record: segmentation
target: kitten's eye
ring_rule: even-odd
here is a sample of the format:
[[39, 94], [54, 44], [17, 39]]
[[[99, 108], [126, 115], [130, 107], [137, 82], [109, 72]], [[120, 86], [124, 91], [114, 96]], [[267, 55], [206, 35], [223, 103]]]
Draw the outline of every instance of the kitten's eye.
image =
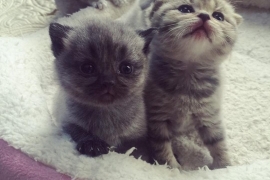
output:
[[133, 68], [132, 65], [131, 65], [127, 63], [124, 63], [120, 64], [120, 65], [119, 69], [121, 74], [131, 74], [133, 72]]
[[188, 5], [181, 5], [178, 9], [180, 12], [185, 13], [191, 13], [195, 12], [195, 11], [192, 6]]
[[93, 64], [89, 63], [85, 64], [84, 64], [80, 66], [81, 73], [82, 72], [85, 74], [90, 74], [94, 73], [94, 71], [95, 69]]
[[214, 12], [212, 15], [214, 18], [220, 21], [224, 21], [224, 15], [220, 12]]

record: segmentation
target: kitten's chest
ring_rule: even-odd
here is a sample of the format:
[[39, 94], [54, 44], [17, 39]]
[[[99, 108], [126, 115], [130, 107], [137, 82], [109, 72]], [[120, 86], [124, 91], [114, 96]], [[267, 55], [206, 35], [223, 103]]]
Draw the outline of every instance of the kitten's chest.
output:
[[194, 118], [194, 114], [198, 114], [196, 113], [202, 111], [204, 104], [200, 102], [193, 98], [188, 97], [183, 95], [180, 95], [175, 98], [174, 107], [175, 107], [174, 112], [170, 121], [170, 128], [174, 131], [178, 133], [180, 133], [192, 130], [200, 124], [200, 120], [196, 118]]
[[103, 139], [105, 139], [109, 142], [113, 144], [119, 144], [121, 138], [124, 134], [126, 130], [132, 124], [128, 121], [129, 119], [123, 113], [121, 117], [121, 115], [119, 112], [107, 111], [93, 111], [87, 118], [87, 127], [89, 131]]
[[162, 61], [156, 64], [155, 63], [155, 68], [152, 72], [151, 76], [156, 84], [160, 88], [165, 92], [169, 94], [173, 94], [175, 96], [182, 95], [183, 98], [179, 99], [184, 102], [187, 101], [199, 100], [211, 97], [217, 90], [220, 85], [220, 81], [219, 72], [218, 68], [209, 68], [201, 67], [195, 64], [186, 64], [182, 62], [164, 62]]
[[[103, 108], [90, 108], [86, 109], [82, 108], [77, 109], [76, 114], [77, 120], [79, 120], [79, 124], [88, 131], [96, 135], [100, 138], [104, 140], [111, 145], [114, 146], [120, 145], [121, 143], [130, 139], [135, 139], [144, 136], [146, 133], [146, 125], [144, 113], [143, 108], [138, 108], [136, 109], [125, 106], [125, 108], [117, 107], [105, 109]], [[141, 113], [141, 116], [137, 115]], [[74, 115], [74, 110], [73, 113]]]

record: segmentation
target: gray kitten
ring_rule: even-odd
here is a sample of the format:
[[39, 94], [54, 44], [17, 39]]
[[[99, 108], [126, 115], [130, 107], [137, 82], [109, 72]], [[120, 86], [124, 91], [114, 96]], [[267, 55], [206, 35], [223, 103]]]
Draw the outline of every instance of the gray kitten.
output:
[[236, 39], [237, 33], [237, 26], [241, 21], [241, 17], [235, 13], [233, 8], [227, 1], [223, 0], [158, 0], [153, 4], [148, 16], [151, 22], [151, 26], [159, 28], [158, 33], [154, 34], [153, 40], [150, 46], [150, 71], [145, 93], [145, 100], [147, 111], [147, 115], [150, 144], [153, 156], [161, 164], [167, 162], [169, 166], [174, 167], [181, 168], [181, 157], [177, 157], [175, 146], [173, 142], [178, 137], [195, 128], [213, 158], [213, 163], [208, 166], [212, 169], [215, 168], [222, 168], [230, 165], [230, 161], [227, 152], [224, 127], [220, 116], [221, 106], [220, 100], [221, 88], [220, 65], [227, 57], [231, 51]]
[[116, 147], [116, 151], [122, 153], [134, 146], [139, 149], [134, 152], [134, 156], [145, 155], [143, 158], [147, 159], [147, 153], [146, 132], [147, 128], [145, 116], [145, 108], [143, 100], [143, 90], [147, 74], [148, 66], [146, 55], [147, 48], [143, 39], [133, 30], [119, 23], [103, 19], [97, 20], [91, 20], [77, 27], [64, 26], [56, 23], [51, 23], [49, 31], [52, 43], [52, 49], [53, 53], [56, 58], [55, 63], [56, 70], [64, 95], [64, 107], [59, 107], [65, 111], [61, 116], [64, 131], [70, 135], [77, 145], [76, 147], [79, 152], [93, 157], [108, 153], [110, 146]]
[[95, 8], [99, 9], [103, 9], [103, 8], [107, 3], [107, 1], [109, 1], [115, 5], [116, 6], [120, 6], [123, 4], [134, 1], [134, 0], [55, 0], [55, 2], [58, 12], [58, 17], [60, 17], [72, 14], [76, 12], [89, 6], [95, 7]]

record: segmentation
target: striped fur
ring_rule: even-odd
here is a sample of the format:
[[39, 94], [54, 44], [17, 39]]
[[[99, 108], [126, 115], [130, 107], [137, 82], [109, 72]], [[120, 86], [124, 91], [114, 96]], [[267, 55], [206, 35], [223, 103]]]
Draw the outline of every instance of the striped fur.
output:
[[[145, 94], [145, 100], [147, 111], [148, 129], [150, 144], [152, 151], [153, 158], [160, 163], [167, 163], [172, 167], [180, 168], [181, 156], [177, 160], [174, 154], [180, 150], [173, 149], [172, 142], [180, 136], [193, 129], [197, 130], [203, 142], [208, 149], [213, 159], [213, 164], [206, 164], [211, 168], [222, 168], [230, 165], [225, 140], [225, 133], [222, 121], [220, 115], [220, 106], [221, 86], [222, 82], [220, 74], [220, 65], [223, 61], [230, 53], [236, 40], [237, 32], [237, 25], [241, 22], [241, 17], [235, 13], [233, 7], [224, 0], [157, 0], [148, 11], [149, 18], [151, 22], [151, 26], [159, 29], [159, 32], [155, 35], [151, 44], [150, 67], [150, 71]], [[210, 18], [206, 23], [210, 28], [209, 32], [201, 36], [196, 36], [190, 33], [195, 30], [192, 26], [203, 21], [197, 16], [202, 13], [209, 14]], [[194, 8], [195, 12], [191, 13], [181, 13], [178, 8], [185, 4], [189, 5]], [[225, 17], [225, 21], [219, 21], [211, 16], [213, 12], [222, 12]]]

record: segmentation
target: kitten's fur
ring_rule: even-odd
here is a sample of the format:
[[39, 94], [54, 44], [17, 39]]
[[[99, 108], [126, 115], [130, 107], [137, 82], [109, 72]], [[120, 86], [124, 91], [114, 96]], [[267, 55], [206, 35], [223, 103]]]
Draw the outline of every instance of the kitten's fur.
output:
[[[167, 162], [171, 167], [176, 167], [181, 168], [180, 164], [181, 158], [174, 155], [180, 150], [173, 143], [177, 137], [195, 128], [200, 136], [203, 142], [207, 147], [213, 159], [213, 164], [208, 164], [210, 168], [222, 168], [231, 164], [227, 152], [227, 148], [225, 142], [225, 134], [223, 124], [220, 115], [220, 102], [221, 88], [220, 65], [223, 61], [230, 53], [235, 42], [237, 34], [237, 26], [241, 21], [241, 17], [235, 13], [233, 8], [226, 0], [157, 0], [152, 7], [149, 16], [151, 22], [151, 26], [159, 28], [158, 34], [155, 34], [151, 45], [150, 66], [150, 71], [145, 94], [150, 145], [151, 145], [153, 156], [159, 163], [163, 163]], [[196, 12], [188, 13], [184, 13], [180, 12], [180, 6], [185, 4], [193, 7]], [[213, 12], [222, 12], [225, 17], [225, 21], [219, 21], [212, 16]], [[207, 29], [208, 36], [203, 30], [193, 31], [203, 25], [211, 29]]]
[[105, 7], [107, 3], [107, 1], [109, 1], [115, 5], [116, 6], [120, 6], [124, 4], [129, 4], [136, 0], [54, 0], [57, 8], [58, 14], [57, 16], [60, 17], [72, 14], [76, 12], [89, 6], [95, 7], [95, 8], [99, 9], [103, 9], [104, 5]]
[[[52, 50], [56, 58], [55, 62], [56, 70], [64, 95], [64, 107], [59, 107], [65, 111], [61, 118], [63, 122], [63, 128], [70, 135], [77, 145], [77, 149], [80, 153], [92, 156], [97, 156], [108, 153], [109, 147], [115, 146], [117, 152], [124, 152], [134, 146], [138, 148], [135, 152], [134, 156], [144, 155], [143, 159], [147, 159], [146, 129], [145, 108], [143, 101], [143, 90], [147, 74], [148, 64], [145, 52], [147, 48], [143, 39], [136, 34], [133, 30], [121, 24], [103, 19], [95, 19], [74, 28], [54, 23], [50, 25], [50, 34], [52, 42]], [[121, 74], [127, 66], [132, 66], [133, 71], [129, 74]], [[89, 70], [89, 66], [84, 64], [91, 64], [94, 68], [93, 72]], [[85, 70], [92, 72], [89, 74], [85, 74]], [[124, 69], [119, 68], [124, 67]]]

